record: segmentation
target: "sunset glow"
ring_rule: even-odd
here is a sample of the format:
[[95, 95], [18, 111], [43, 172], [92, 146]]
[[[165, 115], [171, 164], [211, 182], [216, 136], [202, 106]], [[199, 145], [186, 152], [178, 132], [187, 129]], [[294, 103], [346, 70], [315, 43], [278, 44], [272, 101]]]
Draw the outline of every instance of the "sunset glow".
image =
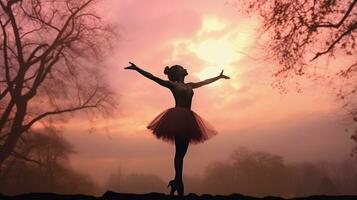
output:
[[[164, 110], [174, 106], [174, 101], [169, 90], [135, 73], [123, 69], [130, 61], [162, 79], [168, 79], [163, 72], [165, 66], [179, 64], [185, 67], [189, 74], [186, 78], [185, 82], [198, 81], [217, 76], [223, 70], [226, 75], [230, 76], [231, 80], [221, 80], [196, 90], [194, 95], [192, 109], [209, 121], [220, 133], [205, 144], [193, 146], [189, 150], [185, 168], [189, 175], [202, 173], [202, 168], [212, 161], [225, 159], [237, 146], [245, 146], [282, 155], [289, 160], [313, 160], [317, 158], [337, 159], [349, 149], [344, 140], [336, 143], [341, 136], [336, 125], [325, 120], [339, 106], [324, 93], [315, 94], [314, 90], [304, 89], [304, 96], [293, 92], [284, 96], [271, 87], [272, 79], [271, 75], [275, 68], [275, 63], [261, 59], [263, 51], [257, 43], [259, 21], [255, 18], [245, 18], [238, 14], [234, 8], [225, 4], [218, 0], [192, 3], [177, 1], [174, 7], [170, 1], [125, 1], [113, 1], [106, 10], [106, 15], [122, 27], [122, 38], [119, 42], [117, 51], [112, 53], [107, 62], [110, 67], [108, 79], [117, 92], [120, 103], [117, 116], [104, 122], [96, 122], [98, 126], [108, 128], [109, 132], [99, 130], [94, 134], [85, 136], [86, 126], [78, 127], [78, 133], [66, 135], [75, 145], [79, 143], [80, 138], [96, 148], [78, 145], [80, 153], [73, 157], [73, 162], [78, 168], [85, 169], [82, 165], [105, 159], [121, 166], [126, 173], [137, 172], [157, 174], [167, 180], [172, 174], [171, 164], [173, 147], [158, 140], [146, 129], [146, 125]], [[101, 169], [89, 166], [86, 171], [94, 170], [93, 177], [104, 183], [111, 170], [116, 170], [116, 164], [104, 165]], [[297, 142], [305, 134], [321, 139], [318, 143], [308, 142]], [[86, 161], [82, 160], [83, 155], [87, 156]], [[298, 148], [301, 153], [296, 153]]]
[[0, 58], [0, 184], [0, 199], [156, 199], [261, 199], [297, 199], [325, 199], [357, 197], [357, 103], [356, 61], [357, 26], [357, 0], [313, 1], [298, 0], [294, 1], [220, 0], [193, 1], [171, 0], [54, 0], [38, 1], [0, 0], [0, 35], [2, 39]]
[[[197, 31], [195, 37], [187, 40], [178, 40], [173, 42], [174, 52], [172, 58], [177, 59], [184, 54], [190, 53], [194, 55], [203, 62], [202, 63], [205, 67], [201, 70], [193, 73], [200, 79], [206, 79], [215, 76], [221, 72], [221, 70], [225, 70], [225, 73], [235, 78], [240, 73], [241, 69], [234, 64], [245, 57], [244, 53], [254, 41], [254, 27], [245, 26], [247, 27], [243, 32], [238, 28], [231, 30], [228, 24], [214, 17], [204, 17], [201, 28]], [[231, 81], [231, 83], [235, 88], [239, 88], [240, 84], [237, 79]], [[220, 83], [216, 83], [215, 85], [220, 85]]]

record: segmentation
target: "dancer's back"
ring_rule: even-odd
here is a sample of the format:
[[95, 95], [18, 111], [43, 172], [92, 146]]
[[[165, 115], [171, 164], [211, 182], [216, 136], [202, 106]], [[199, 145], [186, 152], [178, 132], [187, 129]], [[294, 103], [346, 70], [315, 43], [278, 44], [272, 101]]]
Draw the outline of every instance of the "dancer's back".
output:
[[192, 99], [194, 93], [192, 88], [189, 84], [174, 82], [175, 86], [174, 88], [170, 89], [175, 99], [175, 100], [176, 107], [183, 107], [189, 109], [191, 109]]

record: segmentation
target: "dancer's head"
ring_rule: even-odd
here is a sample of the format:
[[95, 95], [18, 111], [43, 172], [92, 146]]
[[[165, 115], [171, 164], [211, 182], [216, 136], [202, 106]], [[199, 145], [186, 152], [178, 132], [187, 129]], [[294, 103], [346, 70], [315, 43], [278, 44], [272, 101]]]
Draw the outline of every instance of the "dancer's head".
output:
[[174, 65], [170, 67], [165, 67], [164, 74], [165, 72], [166, 76], [167, 74], [170, 81], [183, 81], [185, 76], [188, 75], [187, 70], [181, 66], [179, 65]]

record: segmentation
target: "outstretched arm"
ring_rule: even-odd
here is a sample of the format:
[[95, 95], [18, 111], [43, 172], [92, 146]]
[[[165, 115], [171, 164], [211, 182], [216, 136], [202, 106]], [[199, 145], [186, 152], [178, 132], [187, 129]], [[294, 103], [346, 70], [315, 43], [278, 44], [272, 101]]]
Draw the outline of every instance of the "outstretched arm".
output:
[[174, 86], [174, 84], [169, 81], [165, 80], [163, 80], [142, 69], [137, 66], [133, 63], [129, 62], [130, 66], [124, 68], [124, 69], [128, 69], [137, 71], [138, 72], [142, 75], [149, 79], [154, 81], [162, 86], [169, 88], [173, 88]]
[[223, 69], [221, 73], [220, 74], [220, 75], [217, 76], [212, 78], [206, 79], [206, 80], [194, 83], [187, 83], [190, 84], [192, 88], [196, 88], [209, 84], [218, 80], [222, 78], [226, 79], [230, 79], [231, 78], [225, 75], [223, 75]]

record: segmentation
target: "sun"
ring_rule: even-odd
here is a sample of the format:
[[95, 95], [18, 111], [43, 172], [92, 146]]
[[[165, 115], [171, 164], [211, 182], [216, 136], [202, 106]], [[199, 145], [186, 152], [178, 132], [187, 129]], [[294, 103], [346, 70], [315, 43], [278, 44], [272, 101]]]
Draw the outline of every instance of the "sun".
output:
[[240, 60], [245, 57], [244, 53], [249, 46], [253, 43], [254, 30], [250, 24], [231, 24], [216, 17], [208, 16], [210, 17], [204, 17], [200, 29], [196, 32], [196, 36], [189, 39], [181, 40], [176, 40], [173, 42], [174, 46], [172, 57], [175, 60], [188, 53], [195, 56], [197, 58], [203, 63], [205, 67], [194, 73], [200, 80], [217, 76], [224, 68], [225, 74], [229, 74], [232, 78], [241, 73], [240, 68], [235, 64]]
[[[195, 74], [201, 79], [212, 77], [218, 73], [224, 68], [228, 74], [229, 73], [232, 75], [236, 75], [239, 70], [234, 64], [245, 56], [242, 52], [251, 44], [253, 40], [249, 31], [249, 27], [244, 27], [231, 28], [235, 27], [217, 18], [211, 17], [206, 17], [203, 21], [201, 29], [197, 32], [197, 40], [193, 40], [187, 45], [187, 49], [194, 54], [200, 59], [208, 66]], [[244, 35], [241, 30], [244, 30]]]
[[240, 55], [235, 51], [233, 44], [228, 40], [223, 38], [224, 39], [207, 39], [195, 44], [196, 43], [191, 44], [188, 49], [196, 54], [198, 58], [204, 60], [207, 64], [212, 65], [226, 65], [232, 62], [238, 58], [236, 57]]

